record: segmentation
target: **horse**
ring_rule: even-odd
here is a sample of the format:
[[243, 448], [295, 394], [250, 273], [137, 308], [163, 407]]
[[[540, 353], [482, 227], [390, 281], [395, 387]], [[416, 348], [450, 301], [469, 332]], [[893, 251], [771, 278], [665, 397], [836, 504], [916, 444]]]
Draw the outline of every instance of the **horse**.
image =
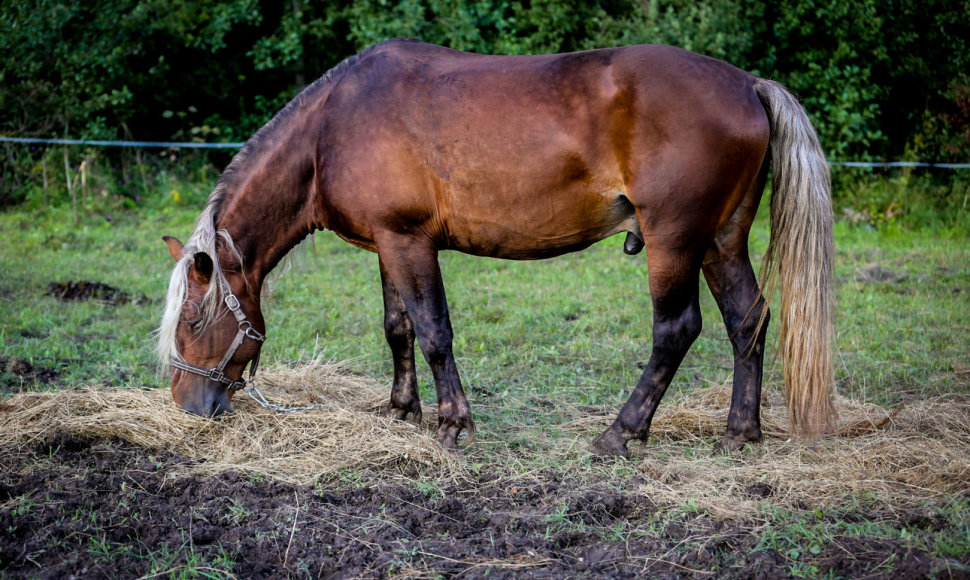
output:
[[[295, 245], [316, 230], [330, 230], [352, 245], [377, 253], [383, 293], [384, 329], [395, 367], [386, 417], [420, 421], [422, 413], [415, 372], [415, 339], [432, 372], [438, 400], [437, 439], [444, 448], [457, 449], [463, 431], [471, 441], [476, 428], [453, 356], [453, 334], [438, 258], [439, 251], [452, 250], [485, 257], [532, 261], [575, 251], [622, 232], [626, 254], [645, 253], [653, 312], [653, 347], [641, 377], [613, 423], [591, 443], [594, 453], [628, 457], [628, 441], [647, 438], [652, 418], [680, 363], [700, 331], [699, 276], [702, 271], [722, 315], [734, 353], [733, 387], [725, 434], [715, 447], [727, 453], [763, 439], [760, 412], [764, 351], [769, 313], [766, 297], [781, 287], [780, 348], [791, 429], [796, 435], [814, 438], [830, 430], [836, 413], [832, 403], [832, 212], [829, 167], [806, 111], [783, 86], [712, 58], [669, 46], [644, 45], [561, 54], [512, 56], [471, 54], [414, 40], [392, 39], [347, 58], [301, 92], [241, 148], [216, 183], [187, 243], [164, 236], [174, 265], [159, 333], [159, 358], [172, 365], [171, 392], [178, 407], [198, 415], [217, 415], [232, 410], [232, 394], [247, 384], [241, 377], [248, 363], [252, 379], [266, 332], [260, 304], [264, 279]], [[760, 281], [753, 271], [746, 242], [771, 168], [771, 236]]]

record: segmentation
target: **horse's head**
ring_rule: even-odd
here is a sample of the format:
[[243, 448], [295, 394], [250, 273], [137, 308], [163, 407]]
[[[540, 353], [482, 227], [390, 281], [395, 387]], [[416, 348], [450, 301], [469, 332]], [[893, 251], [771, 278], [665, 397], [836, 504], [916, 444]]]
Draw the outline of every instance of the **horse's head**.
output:
[[264, 322], [259, 305], [258, 289], [250, 288], [243, 275], [238, 253], [217, 249], [215, 257], [204, 251], [187, 250], [179, 240], [165, 236], [170, 255], [177, 261], [167, 299], [166, 313], [160, 331], [160, 355], [172, 365], [171, 389], [174, 400], [184, 410], [199, 415], [212, 416], [232, 411], [231, 397], [245, 385], [242, 376], [246, 364], [252, 362], [250, 374], [254, 373], [264, 337]]

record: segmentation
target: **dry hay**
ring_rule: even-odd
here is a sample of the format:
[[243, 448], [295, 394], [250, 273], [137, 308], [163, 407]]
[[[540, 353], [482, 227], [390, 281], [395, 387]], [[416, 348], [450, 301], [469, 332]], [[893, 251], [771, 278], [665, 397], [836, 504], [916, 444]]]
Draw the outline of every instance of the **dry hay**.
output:
[[183, 469], [196, 475], [231, 470], [259, 473], [293, 483], [309, 484], [347, 472], [368, 472], [383, 477], [466, 480], [473, 464], [493, 465], [492, 473], [509, 479], [524, 478], [549, 466], [581, 479], [590, 474], [601, 480], [603, 468], [628, 473], [631, 467], [644, 477], [639, 490], [657, 503], [690, 504], [719, 517], [744, 517], [760, 512], [764, 503], [798, 510], [853, 505], [876, 509], [915, 506], [929, 499], [965, 494], [970, 488], [970, 404], [966, 401], [913, 401], [892, 412], [872, 404], [839, 397], [840, 433], [811, 445], [787, 438], [787, 412], [777, 393], [764, 399], [761, 422], [767, 440], [728, 457], [711, 453], [711, 446], [724, 432], [731, 388], [725, 383], [691, 393], [678, 403], [660, 405], [648, 444], [631, 443], [632, 462], [589, 464], [587, 443], [615, 417], [616, 408], [577, 407], [566, 400], [548, 411], [562, 418], [560, 434], [531, 450], [502, 445], [501, 424], [478, 425], [488, 441], [470, 447], [464, 460], [442, 450], [434, 439], [435, 414], [428, 407], [422, 425], [382, 419], [378, 412], [386, 402], [387, 387], [337, 364], [314, 362], [291, 368], [265, 370], [257, 384], [273, 402], [283, 405], [328, 404], [328, 408], [301, 413], [282, 413], [262, 409], [241, 392], [236, 399], [237, 412], [215, 421], [183, 413], [174, 406], [167, 390], [137, 391], [88, 387], [82, 390], [20, 394], [0, 404], [0, 449], [34, 448], [61, 435], [90, 439], [113, 438], [206, 461], [188, 463]]
[[[970, 490], [970, 402], [953, 400], [912, 401], [894, 410], [841, 397], [835, 401], [840, 413], [839, 433], [814, 443], [790, 440], [787, 430], [787, 412], [778, 392], [763, 398], [762, 426], [766, 441], [761, 445], [748, 445], [743, 452], [727, 456], [712, 454], [711, 445], [723, 436], [732, 391], [727, 384], [708, 387], [687, 396], [683, 401], [665, 410], [662, 404], [652, 425], [650, 442], [644, 445], [630, 445], [636, 468], [645, 478], [640, 490], [654, 500], [693, 505], [724, 518], [757, 513], [764, 502], [793, 509], [811, 509], [862, 504], [873, 510], [888, 510], [919, 505], [930, 499], [965, 494]], [[587, 423], [582, 418], [573, 424]]]
[[120, 439], [148, 449], [162, 449], [191, 458], [206, 460], [185, 466], [186, 472], [201, 475], [230, 470], [257, 472], [291, 483], [309, 484], [348, 469], [367, 467], [388, 475], [453, 478], [463, 473], [455, 456], [443, 451], [434, 439], [432, 429], [380, 417], [378, 411], [387, 397], [386, 388], [337, 364], [315, 362], [291, 368], [277, 368], [266, 371], [256, 384], [276, 404], [287, 406], [321, 403], [328, 407], [297, 413], [282, 413], [261, 408], [242, 391], [234, 396], [235, 413], [214, 420], [182, 412], [175, 406], [167, 389], [138, 391], [89, 387], [74, 391], [24, 393], [17, 395], [0, 405], [0, 448], [32, 448], [63, 435], [85, 439]]

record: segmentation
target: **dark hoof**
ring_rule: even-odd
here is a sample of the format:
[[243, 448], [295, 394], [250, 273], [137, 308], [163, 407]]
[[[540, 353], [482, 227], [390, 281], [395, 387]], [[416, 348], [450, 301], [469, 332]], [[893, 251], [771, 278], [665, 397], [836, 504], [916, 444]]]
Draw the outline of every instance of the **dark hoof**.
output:
[[594, 440], [591, 445], [591, 451], [596, 455], [603, 458], [619, 457], [628, 458], [629, 454], [627, 447], [627, 440], [610, 428], [608, 429]]
[[468, 418], [454, 421], [443, 421], [439, 420], [440, 426], [436, 433], [436, 438], [443, 447], [448, 450], [456, 453], [461, 454], [461, 448], [458, 443], [459, 437], [462, 431], [466, 431], [466, 436], [462, 444], [466, 447], [470, 446], [475, 439], [477, 433], [477, 429], [473, 420], [469, 416]]
[[756, 435], [747, 436], [741, 435], [725, 435], [720, 442], [715, 445], [713, 450], [714, 454], [723, 454], [725, 455], [735, 453], [743, 449], [748, 442], [759, 443], [763, 440], [763, 436], [759, 433]]
[[458, 431], [441, 427], [436, 433], [436, 438], [444, 449], [450, 452], [460, 455], [462, 451], [457, 442], [457, 435]]
[[382, 414], [383, 417], [404, 421], [410, 421], [416, 424], [420, 424], [422, 419], [422, 412], [420, 404], [410, 408], [401, 408], [395, 407], [389, 404]]

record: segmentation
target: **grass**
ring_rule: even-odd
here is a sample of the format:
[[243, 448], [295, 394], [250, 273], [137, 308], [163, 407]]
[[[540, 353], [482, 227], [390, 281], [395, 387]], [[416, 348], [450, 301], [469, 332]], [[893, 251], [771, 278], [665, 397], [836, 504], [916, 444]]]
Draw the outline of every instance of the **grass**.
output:
[[[614, 404], [622, 400], [639, 375], [637, 365], [650, 354], [650, 310], [645, 259], [623, 255], [619, 236], [583, 252], [537, 263], [480, 259], [446, 251], [441, 258], [455, 330], [455, 349], [469, 395], [475, 403], [512, 397], [521, 404], [515, 410], [541, 418], [532, 399], [568, 398], [578, 404]], [[160, 235], [189, 236], [198, 207], [170, 206], [163, 211], [121, 211], [110, 222], [96, 212], [73, 226], [66, 211], [8, 211], [0, 216], [0, 264], [5, 274], [0, 285], [0, 298], [8, 315], [0, 323], [0, 341], [5, 358], [16, 357], [57, 371], [56, 387], [95, 383], [160, 386], [163, 382], [154, 375], [151, 333], [157, 324], [171, 264]], [[897, 226], [877, 229], [844, 221], [837, 224], [839, 386], [843, 393], [882, 402], [968, 391], [970, 264], [966, 236], [942, 235], [933, 230], [907, 231]], [[392, 371], [381, 328], [382, 310], [376, 256], [351, 247], [328, 233], [317, 233], [309, 250], [296, 257], [294, 267], [274, 285], [266, 314], [270, 339], [264, 351], [264, 361], [294, 361], [317, 356], [352, 361], [368, 374], [387, 377]], [[704, 288], [701, 303], [705, 326], [667, 395], [673, 399], [705, 384], [721, 384], [731, 373], [730, 347], [713, 299]], [[49, 282], [96, 280], [154, 300], [147, 304], [106, 307], [93, 302], [65, 303], [43, 295]], [[752, 236], [752, 254], [760, 255], [768, 239], [765, 221], [760, 219]], [[7, 372], [2, 378], [6, 389], [36, 388]], [[422, 373], [425, 400], [434, 402], [427, 372]], [[768, 367], [768, 384], [778, 387], [778, 366]]]
[[[712, 439], [643, 448], [644, 458], [603, 466], [583, 454], [590, 437], [570, 412], [580, 406], [613, 407], [623, 403], [649, 353], [651, 323], [645, 259], [622, 254], [622, 238], [613, 238], [584, 252], [538, 263], [485, 260], [448, 252], [440, 256], [455, 330], [455, 352], [480, 433], [480, 444], [462, 462], [471, 473], [499, 472], [525, 478], [536, 473], [559, 473], [635, 491], [644, 477], [674, 488], [691, 481], [691, 469], [715, 467], [728, 473], [764, 460], [764, 452], [749, 448], [736, 458], [710, 457]], [[4, 363], [0, 393], [110, 385], [133, 388], [165, 386], [154, 367], [152, 332], [158, 322], [172, 262], [159, 236], [188, 237], [204, 196], [199, 187], [182, 183], [183, 201], [133, 210], [85, 213], [77, 226], [65, 210], [13, 208], [0, 215], [0, 358]], [[920, 222], [840, 220], [836, 226], [838, 389], [844, 397], [893, 407], [936, 398], [951, 400], [970, 396], [970, 232], [920, 216]], [[320, 233], [273, 288], [265, 315], [269, 338], [262, 357], [265, 365], [318, 358], [348, 361], [354, 369], [388, 384], [392, 369], [384, 337], [377, 257], [348, 246], [329, 233]], [[759, 548], [788, 555], [791, 576], [820, 576], [816, 555], [821, 547], [849, 539], [874, 539], [964, 562], [970, 553], [970, 523], [965, 496], [915, 501], [936, 523], [930, 527], [899, 521], [875, 492], [849, 494], [834, 505], [801, 510], [767, 500], [748, 517], [760, 539]], [[702, 287], [701, 305], [705, 328], [678, 372], [661, 410], [697, 397], [702, 388], [730, 384], [732, 351], [711, 295]], [[229, 554], [201, 560], [192, 545], [130, 548], [103, 535], [111, 523], [97, 521], [97, 514], [79, 514], [92, 519], [88, 550], [109, 561], [120, 550], [136, 550], [152, 574], [180, 577], [229, 575], [234, 565]], [[650, 527], [628, 527], [621, 521], [595, 532], [615, 538], [661, 537], [672, 524], [690, 527], [697, 518], [717, 518], [706, 498], [687, 497], [659, 510]], [[92, 302], [63, 302], [44, 294], [50, 281], [96, 280], [151, 299], [150, 303], [107, 306]], [[551, 534], [590, 529], [564, 502], [546, 508], [546, 531]], [[768, 237], [764, 210], [750, 240], [754, 256], [764, 252]], [[434, 390], [424, 364], [418, 366], [426, 412], [435, 406]], [[345, 466], [330, 480], [352, 486], [368, 480], [359, 470]], [[777, 393], [781, 389], [780, 368], [773, 358], [766, 369], [766, 387]], [[17, 498], [10, 510], [20, 518], [41, 507], [27, 496]], [[414, 483], [427, 498], [442, 496], [442, 483], [433, 479]], [[238, 505], [221, 516], [238, 521], [259, 516]], [[34, 373], [15, 372], [10, 363], [15, 358], [31, 364]], [[704, 547], [700, 541], [685, 539], [684, 552]], [[400, 552], [400, 566], [406, 569], [413, 553]], [[891, 574], [893, 562], [885, 562], [884, 573]]]

